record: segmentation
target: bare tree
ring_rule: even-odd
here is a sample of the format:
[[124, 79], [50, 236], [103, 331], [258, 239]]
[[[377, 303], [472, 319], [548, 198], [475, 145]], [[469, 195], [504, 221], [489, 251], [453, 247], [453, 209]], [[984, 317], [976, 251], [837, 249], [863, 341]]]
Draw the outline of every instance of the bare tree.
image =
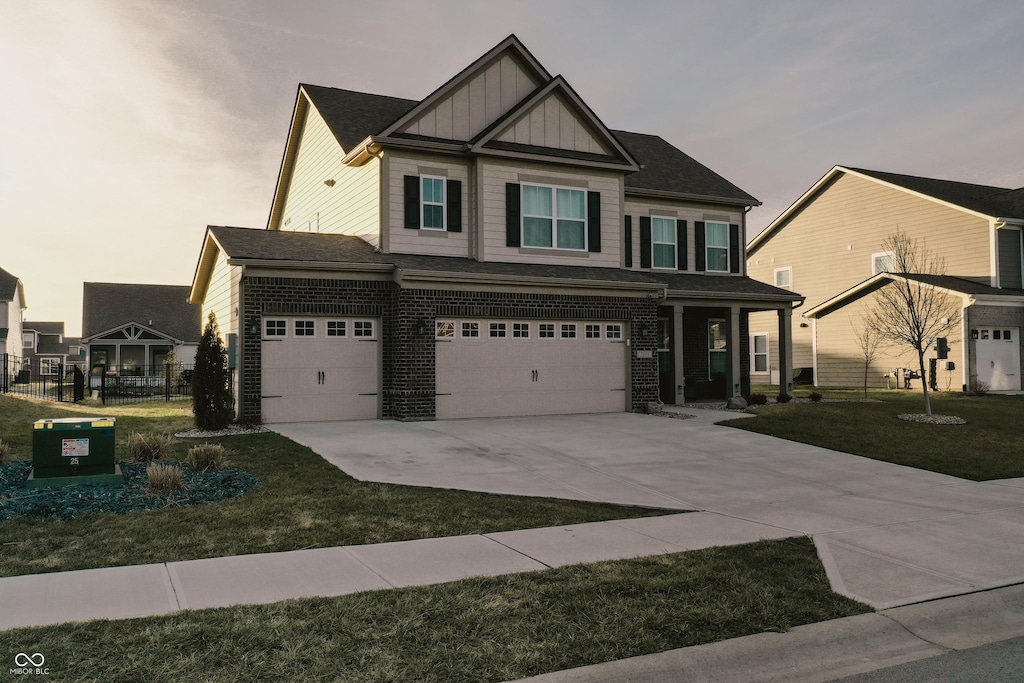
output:
[[960, 325], [961, 305], [959, 301], [936, 288], [932, 279], [926, 276], [940, 276], [945, 274], [945, 260], [931, 252], [926, 247], [897, 229], [882, 245], [883, 250], [892, 254], [890, 270], [893, 280], [875, 293], [875, 303], [870, 312], [870, 325], [883, 340], [897, 346], [909, 347], [917, 353], [926, 413], [932, 415], [924, 358], [925, 352], [937, 338], [950, 336]]
[[864, 363], [863, 389], [865, 398], [867, 398], [869, 365], [876, 360], [883, 339], [879, 331], [873, 324], [871, 319], [862, 319], [859, 326], [851, 318], [850, 322]]

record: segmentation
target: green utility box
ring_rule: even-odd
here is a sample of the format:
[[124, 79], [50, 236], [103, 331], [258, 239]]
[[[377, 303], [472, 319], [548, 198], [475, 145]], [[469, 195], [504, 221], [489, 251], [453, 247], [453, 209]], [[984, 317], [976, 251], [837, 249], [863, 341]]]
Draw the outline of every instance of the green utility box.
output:
[[114, 485], [123, 483], [123, 476], [115, 460], [115, 419], [111, 417], [45, 419], [34, 422], [33, 437], [33, 470], [26, 483], [29, 488], [78, 484], [109, 484]]

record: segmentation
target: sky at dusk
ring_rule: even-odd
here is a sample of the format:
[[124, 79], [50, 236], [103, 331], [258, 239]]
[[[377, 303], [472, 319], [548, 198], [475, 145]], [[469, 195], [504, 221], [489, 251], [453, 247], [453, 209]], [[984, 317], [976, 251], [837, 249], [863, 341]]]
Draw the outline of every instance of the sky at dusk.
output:
[[265, 228], [299, 82], [415, 99], [424, 97], [512, 32], [552, 74], [562, 74], [608, 127], [659, 135], [764, 202], [748, 215], [751, 237], [836, 164], [1015, 188], [1024, 183], [1024, 3], [949, 0], [825, 2], [773, 0], [643, 1], [488, 0], [460, 1], [202, 1], [0, 0], [0, 267], [24, 281], [28, 321], [65, 321], [70, 337], [81, 333], [82, 281], [190, 285], [207, 224]]

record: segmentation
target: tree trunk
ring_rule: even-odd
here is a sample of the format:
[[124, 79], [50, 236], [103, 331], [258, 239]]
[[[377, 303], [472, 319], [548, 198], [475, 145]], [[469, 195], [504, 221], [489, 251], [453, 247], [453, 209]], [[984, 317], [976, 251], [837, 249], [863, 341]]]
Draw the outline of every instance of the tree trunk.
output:
[[918, 354], [920, 373], [924, 396], [926, 414], [930, 416], [932, 412], [930, 404], [930, 398], [928, 390], [928, 384], [925, 372], [924, 357], [923, 351], [918, 350]]
[[869, 364], [867, 361], [865, 364], [864, 377], [863, 390], [865, 400], [867, 397]]

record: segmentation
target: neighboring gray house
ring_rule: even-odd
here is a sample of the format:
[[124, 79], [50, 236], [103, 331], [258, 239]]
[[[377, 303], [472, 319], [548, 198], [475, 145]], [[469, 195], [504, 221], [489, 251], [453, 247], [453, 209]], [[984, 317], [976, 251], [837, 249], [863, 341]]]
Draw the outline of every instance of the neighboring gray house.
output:
[[201, 335], [201, 307], [188, 302], [189, 286], [97, 283], [83, 283], [83, 333], [81, 344], [85, 346], [90, 373], [96, 375], [103, 371], [135, 376], [159, 373], [166, 355], [173, 350], [179, 361], [189, 365], [193, 362]]
[[69, 345], [64, 336], [65, 323], [61, 322], [40, 322], [24, 321], [22, 334], [23, 358], [36, 368], [40, 375], [57, 375], [62, 365], [68, 365]]
[[26, 307], [23, 283], [17, 277], [0, 268], [0, 356], [6, 354], [19, 357], [23, 356], [22, 335], [22, 328], [23, 312]]

